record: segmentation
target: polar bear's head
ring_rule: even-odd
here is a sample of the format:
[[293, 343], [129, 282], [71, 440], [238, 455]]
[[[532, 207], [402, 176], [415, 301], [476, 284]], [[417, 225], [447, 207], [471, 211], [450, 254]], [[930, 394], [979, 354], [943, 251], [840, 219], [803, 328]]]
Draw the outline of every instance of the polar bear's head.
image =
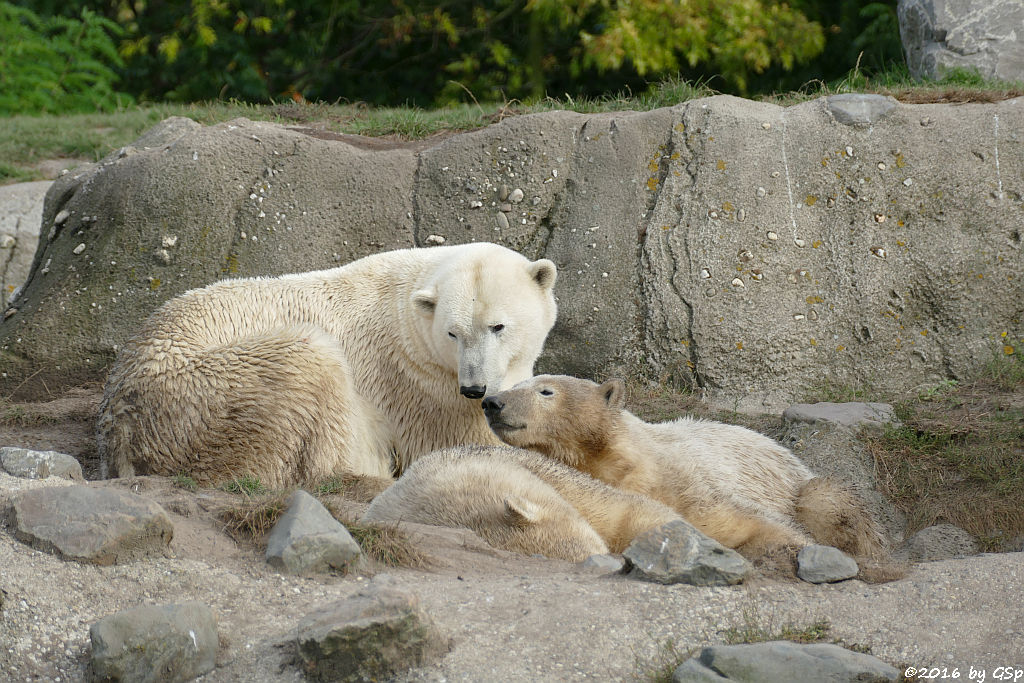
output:
[[556, 272], [554, 263], [546, 259], [531, 261], [511, 250], [492, 244], [475, 244], [456, 247], [444, 258], [426, 286], [412, 293], [412, 304], [429, 328], [426, 341], [438, 364], [457, 374], [460, 394], [476, 400], [497, 392], [531, 376], [534, 364], [554, 323], [557, 311], [553, 294]]
[[564, 376], [541, 375], [529, 379], [485, 399], [482, 406], [489, 424], [500, 440], [511, 445], [536, 451], [578, 469], [584, 469], [589, 461], [600, 457], [622, 420], [625, 398], [625, 385], [621, 379], [611, 379], [600, 385], [588, 380]]

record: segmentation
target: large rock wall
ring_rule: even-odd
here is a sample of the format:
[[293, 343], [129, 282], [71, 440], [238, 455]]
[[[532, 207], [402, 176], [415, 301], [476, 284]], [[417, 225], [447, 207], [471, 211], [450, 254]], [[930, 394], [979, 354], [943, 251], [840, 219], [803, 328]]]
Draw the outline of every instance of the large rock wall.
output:
[[1024, 99], [988, 105], [903, 105], [879, 96], [835, 96], [786, 108], [721, 95], [646, 113], [549, 113], [511, 118], [483, 130], [404, 144], [240, 120], [205, 128], [184, 119], [169, 120], [126, 149], [58, 180], [47, 197], [41, 241], [29, 280], [0, 328], [1, 387], [24, 391], [102, 377], [117, 348], [150, 310], [175, 294], [220, 278], [323, 268], [391, 247], [488, 240], [558, 263], [560, 316], [539, 369], [598, 377], [616, 374], [701, 387], [714, 399], [749, 409], [776, 406], [826, 382], [897, 389], [970, 373], [1004, 348], [1011, 353], [1024, 339], [1021, 241]]

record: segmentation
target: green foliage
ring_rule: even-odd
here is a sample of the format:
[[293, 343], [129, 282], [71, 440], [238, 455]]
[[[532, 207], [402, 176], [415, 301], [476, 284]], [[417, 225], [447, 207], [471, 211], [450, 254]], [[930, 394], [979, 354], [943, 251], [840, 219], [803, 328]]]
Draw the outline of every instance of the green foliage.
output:
[[265, 494], [268, 490], [257, 477], [250, 475], [245, 475], [220, 486], [222, 490], [231, 493], [243, 494], [250, 497], [256, 495]]
[[122, 34], [118, 25], [86, 8], [82, 9], [78, 18], [62, 17], [42, 18], [31, 11], [0, 1], [0, 115], [16, 113], [50, 113], [113, 109], [130, 102], [131, 98], [115, 90], [113, 85], [118, 76], [112, 67], [122, 66], [113, 38]]

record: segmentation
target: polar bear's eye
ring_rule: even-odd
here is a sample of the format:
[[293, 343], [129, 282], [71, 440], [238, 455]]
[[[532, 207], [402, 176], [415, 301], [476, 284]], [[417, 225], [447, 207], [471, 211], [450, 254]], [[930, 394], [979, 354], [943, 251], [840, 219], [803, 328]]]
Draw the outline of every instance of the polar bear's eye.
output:
[[545, 388], [541, 389], [539, 393], [543, 396], [550, 396], [554, 395], [554, 393], [551, 389]]
[[452, 332], [448, 332], [448, 336], [453, 340], [456, 340], [457, 338], [456, 334]]
[[499, 333], [500, 332], [505, 328], [505, 324], [495, 324], [490, 327], [491, 331], [495, 333]]

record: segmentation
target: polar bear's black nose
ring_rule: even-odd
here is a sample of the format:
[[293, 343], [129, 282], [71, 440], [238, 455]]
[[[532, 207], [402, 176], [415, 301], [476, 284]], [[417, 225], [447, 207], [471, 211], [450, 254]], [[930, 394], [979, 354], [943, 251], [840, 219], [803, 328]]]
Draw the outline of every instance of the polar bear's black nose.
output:
[[485, 399], [482, 403], [483, 410], [487, 416], [494, 416], [500, 413], [504, 407], [505, 404], [495, 396], [492, 396]]
[[471, 399], [478, 399], [484, 397], [486, 390], [486, 386], [473, 385], [471, 386], [460, 386], [460, 393], [464, 396]]

